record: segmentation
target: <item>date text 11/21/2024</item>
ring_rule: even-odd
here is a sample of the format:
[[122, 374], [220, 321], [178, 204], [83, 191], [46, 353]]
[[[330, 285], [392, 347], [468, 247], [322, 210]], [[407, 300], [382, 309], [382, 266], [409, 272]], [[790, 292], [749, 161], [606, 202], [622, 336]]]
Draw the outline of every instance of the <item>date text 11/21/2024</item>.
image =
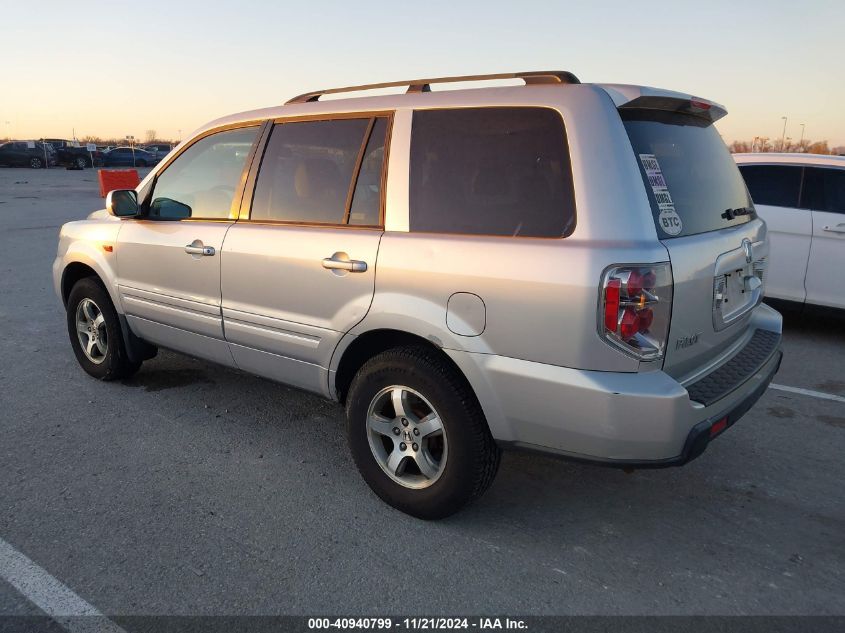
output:
[[414, 617], [395, 620], [391, 618], [308, 618], [308, 628], [312, 630], [328, 630], [332, 629], [351, 630], [389, 630], [393, 629], [406, 630], [467, 630], [471, 629], [484, 630], [524, 630], [529, 627], [523, 619], [490, 617], [470, 618], [424, 617]]

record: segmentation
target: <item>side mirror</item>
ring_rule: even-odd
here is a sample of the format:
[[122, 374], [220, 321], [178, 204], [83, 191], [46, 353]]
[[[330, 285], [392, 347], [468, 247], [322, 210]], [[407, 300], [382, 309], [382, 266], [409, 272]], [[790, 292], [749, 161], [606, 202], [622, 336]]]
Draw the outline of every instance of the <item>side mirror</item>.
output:
[[106, 197], [106, 210], [112, 215], [118, 217], [129, 217], [136, 216], [139, 212], [139, 208], [136, 190], [113, 190], [108, 193]]

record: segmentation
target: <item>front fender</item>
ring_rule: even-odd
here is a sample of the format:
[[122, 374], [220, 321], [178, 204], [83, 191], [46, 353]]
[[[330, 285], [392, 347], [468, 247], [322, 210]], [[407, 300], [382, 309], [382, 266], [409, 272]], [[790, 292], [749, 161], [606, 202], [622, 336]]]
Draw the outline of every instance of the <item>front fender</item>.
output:
[[54, 287], [58, 297], [65, 303], [62, 291], [65, 275], [70, 265], [77, 263], [90, 267], [100, 278], [118, 312], [123, 313], [117, 289], [116, 252], [118, 235], [121, 225], [121, 221], [84, 220], [66, 224], [62, 227], [59, 237], [59, 245], [56, 258], [53, 265], [53, 273]]

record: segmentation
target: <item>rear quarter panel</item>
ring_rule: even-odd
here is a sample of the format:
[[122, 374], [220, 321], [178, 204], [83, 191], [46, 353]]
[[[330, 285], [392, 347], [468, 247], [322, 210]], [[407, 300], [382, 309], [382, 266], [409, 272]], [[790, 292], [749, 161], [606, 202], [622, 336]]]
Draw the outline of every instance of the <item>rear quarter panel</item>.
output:
[[[445, 92], [428, 94], [397, 112], [389, 168], [386, 227], [378, 255], [375, 297], [366, 318], [350, 332], [355, 335], [379, 328], [403, 329], [428, 339], [443, 348], [507, 356], [565, 367], [633, 372], [640, 368], [640, 363], [605, 344], [597, 333], [598, 291], [603, 270], [611, 264], [668, 261], [667, 251], [657, 239], [647, 195], [626, 133], [612, 99], [600, 88], [588, 85], [572, 85], [545, 90], [505, 89], [468, 91], [463, 101]], [[564, 239], [521, 238], [415, 233], [407, 233], [409, 208], [408, 177], [412, 112], [421, 109], [489, 106], [553, 108], [561, 114], [567, 132], [576, 205], [576, 226], [572, 235]], [[486, 308], [486, 327], [479, 336], [461, 336], [447, 327], [447, 303], [454, 293], [473, 293], [482, 299]]]

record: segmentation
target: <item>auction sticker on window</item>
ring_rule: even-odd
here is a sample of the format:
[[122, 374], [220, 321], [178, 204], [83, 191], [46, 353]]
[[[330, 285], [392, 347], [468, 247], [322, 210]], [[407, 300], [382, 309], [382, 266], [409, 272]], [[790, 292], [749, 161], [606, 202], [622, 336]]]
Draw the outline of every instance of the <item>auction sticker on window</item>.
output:
[[647, 179], [652, 189], [659, 210], [657, 222], [662, 231], [671, 236], [677, 236], [682, 232], [683, 226], [681, 218], [675, 210], [673, 201], [669, 192], [668, 187], [657, 159], [654, 154], [639, 154], [639, 158], [646, 174]]

